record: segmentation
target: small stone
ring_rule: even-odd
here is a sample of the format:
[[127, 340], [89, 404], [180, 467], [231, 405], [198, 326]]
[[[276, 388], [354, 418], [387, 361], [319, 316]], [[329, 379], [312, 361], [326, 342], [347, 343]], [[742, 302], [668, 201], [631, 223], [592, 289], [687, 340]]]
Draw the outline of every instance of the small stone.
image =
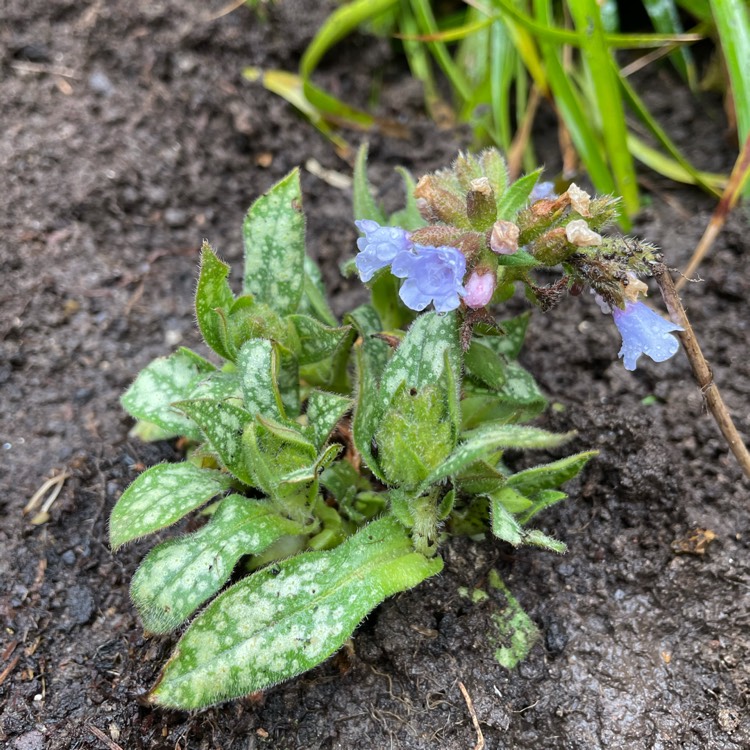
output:
[[43, 734], [35, 729], [18, 737], [14, 740], [13, 747], [14, 750], [44, 750], [45, 738]]
[[76, 559], [75, 554], [73, 550], [66, 550], [61, 556], [62, 561], [68, 565], [73, 565]]
[[93, 596], [89, 588], [84, 586], [78, 585], [70, 588], [67, 595], [66, 602], [67, 613], [74, 624], [81, 625], [88, 623], [93, 617], [95, 610], [95, 604]]
[[102, 71], [96, 71], [90, 75], [88, 81], [89, 87], [96, 93], [106, 97], [111, 96], [115, 91], [115, 89], [109, 78]]
[[180, 227], [185, 225], [188, 220], [188, 216], [187, 212], [181, 209], [173, 208], [168, 208], [164, 213], [164, 220], [167, 225], [171, 227]]

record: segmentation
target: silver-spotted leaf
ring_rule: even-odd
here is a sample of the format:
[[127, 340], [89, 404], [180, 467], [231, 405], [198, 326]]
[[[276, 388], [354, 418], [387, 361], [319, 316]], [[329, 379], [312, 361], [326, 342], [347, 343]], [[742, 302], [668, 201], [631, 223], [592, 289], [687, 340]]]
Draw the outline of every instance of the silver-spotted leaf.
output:
[[304, 275], [305, 235], [305, 222], [303, 214], [299, 170], [295, 169], [255, 202], [249, 210], [243, 224], [243, 237], [245, 250], [244, 291], [253, 294], [256, 299], [269, 305], [280, 314], [288, 314], [296, 311], [302, 295]]
[[120, 400], [123, 406], [132, 416], [157, 426], [161, 431], [159, 438], [178, 436], [185, 436], [195, 440], [201, 440], [202, 436], [198, 427], [189, 417], [173, 407], [175, 402], [185, 399], [207, 375], [216, 369], [211, 363], [187, 349], [182, 348], [171, 356], [158, 358], [154, 360], [140, 372], [136, 379]]
[[148, 554], [132, 579], [131, 596], [141, 616], [145, 630], [154, 633], [165, 633], [179, 626], [201, 605], [221, 588], [229, 578], [236, 563], [241, 556], [260, 553], [283, 536], [298, 534], [303, 530], [299, 525], [277, 514], [270, 505], [238, 495], [231, 495], [220, 503], [209, 523], [196, 532], [160, 544]]
[[245, 464], [242, 451], [242, 438], [245, 427], [252, 419], [252, 415], [245, 410], [228, 402], [205, 399], [179, 401], [176, 406], [194, 421], [228, 470], [236, 477], [246, 484], [255, 484]]
[[285, 416], [284, 410], [276, 379], [278, 368], [278, 359], [273, 346], [270, 341], [262, 339], [251, 339], [243, 344], [237, 356], [237, 364], [245, 402], [245, 410], [253, 416], [260, 414], [271, 418], [280, 419]]
[[231, 476], [218, 471], [200, 468], [190, 463], [184, 462], [175, 464], [161, 464], [154, 466], [140, 474], [125, 491], [116, 504], [110, 517], [110, 544], [114, 550], [126, 543], [167, 527], [230, 487]]
[[310, 392], [307, 403], [307, 414], [309, 429], [312, 434], [313, 442], [318, 450], [322, 449], [331, 433], [344, 415], [351, 407], [353, 403], [351, 399], [329, 392], [315, 389]]
[[264, 689], [319, 664], [339, 648], [368, 613], [388, 596], [410, 588], [443, 569], [440, 558], [428, 559], [414, 551], [411, 541], [401, 525], [390, 516], [369, 524], [336, 548], [328, 551], [304, 553], [270, 566], [237, 583], [216, 599], [196, 618], [180, 641], [150, 695], [151, 701], [160, 705], [184, 709], [195, 709]]
[[[219, 260], [208, 243], [204, 242], [201, 252], [201, 266], [196, 291], [195, 306], [198, 325], [205, 341], [215, 352], [226, 359], [232, 359], [234, 353], [228, 338], [226, 314], [234, 303], [234, 297], [227, 281], [230, 269], [228, 265]], [[225, 312], [224, 316], [218, 313], [217, 309]]]
[[317, 362], [333, 354], [338, 347], [348, 335], [351, 330], [349, 326], [335, 327], [330, 327], [307, 315], [294, 314], [287, 318], [295, 328], [299, 339], [299, 349], [297, 353], [297, 357], [300, 365], [305, 365]]

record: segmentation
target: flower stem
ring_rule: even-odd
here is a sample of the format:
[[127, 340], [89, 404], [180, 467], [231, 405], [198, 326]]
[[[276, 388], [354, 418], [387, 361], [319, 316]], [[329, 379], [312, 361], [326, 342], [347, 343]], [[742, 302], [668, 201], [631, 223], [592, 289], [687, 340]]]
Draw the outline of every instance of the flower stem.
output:
[[654, 266], [653, 270], [663, 298], [673, 321], [683, 327], [684, 331], [678, 333], [696, 379], [700, 387], [709, 409], [717, 425], [746, 476], [750, 479], [750, 455], [728, 411], [713, 377], [712, 371], [703, 354], [668, 270], [662, 262]]

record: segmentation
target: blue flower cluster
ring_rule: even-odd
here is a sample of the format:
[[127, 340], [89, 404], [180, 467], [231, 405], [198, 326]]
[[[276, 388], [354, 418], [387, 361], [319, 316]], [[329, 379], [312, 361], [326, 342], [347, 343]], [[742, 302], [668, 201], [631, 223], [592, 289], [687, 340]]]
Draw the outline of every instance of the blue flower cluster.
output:
[[617, 355], [624, 360], [625, 368], [632, 371], [636, 369], [637, 358], [644, 353], [656, 362], [663, 362], [675, 354], [679, 347], [679, 342], [671, 333], [685, 329], [663, 318], [641, 302], [628, 302], [625, 309], [613, 308], [612, 312], [615, 323], [622, 337], [622, 347]]
[[411, 309], [421, 311], [432, 302], [437, 312], [446, 312], [457, 308], [465, 291], [463, 280], [466, 270], [466, 260], [462, 253], [455, 248], [446, 246], [437, 247], [420, 245], [412, 242], [406, 230], [398, 227], [385, 227], [372, 220], [362, 220], [354, 223], [365, 236], [358, 239], [357, 244], [360, 251], [355, 261], [361, 280], [367, 282], [372, 278], [375, 272], [390, 265], [393, 275], [406, 280], [401, 287], [399, 294], [404, 304]]

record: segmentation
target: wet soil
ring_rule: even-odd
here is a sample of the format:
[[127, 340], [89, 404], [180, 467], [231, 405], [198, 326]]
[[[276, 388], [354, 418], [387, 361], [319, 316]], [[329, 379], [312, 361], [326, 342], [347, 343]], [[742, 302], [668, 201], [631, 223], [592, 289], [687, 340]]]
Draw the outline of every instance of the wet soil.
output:
[[[571, 500], [546, 512], [544, 528], [569, 543], [567, 556], [455, 539], [446, 546], [444, 574], [382, 605], [359, 629], [352, 651], [264, 694], [195, 714], [156, 710], [139, 702], [175, 641], [144, 638], [128, 597], [128, 581], [150, 543], [135, 544], [114, 557], [107, 547], [107, 517], [118, 496], [143, 467], [178, 456], [172, 444], [131, 441], [118, 397], [142, 366], [180, 344], [201, 348], [190, 311], [198, 249], [204, 236], [235, 265], [241, 256], [240, 222], [251, 200], [296, 165], [315, 159], [323, 167], [349, 173], [327, 142], [280, 99], [241, 78], [244, 65], [294, 69], [306, 44], [333, 4], [279, 0], [262, 20], [246, 8], [212, 20], [223, 4], [169, 0], [125, 3], [7, 0], [0, 21], [0, 162], [2, 166], [0, 264], [0, 745], [17, 750], [80, 748], [229, 749], [473, 748], [478, 740], [459, 682], [470, 694], [487, 748], [734, 750], [750, 747], [748, 489], [706, 411], [683, 356], [628, 373], [617, 360], [618, 333], [589, 299], [569, 299], [548, 316], [535, 316], [523, 358], [557, 407], [542, 422], [559, 430], [578, 429], [575, 449], [598, 448], [601, 455], [571, 488]], [[390, 55], [389, 43], [356, 35], [326, 61], [320, 79], [349, 101], [365, 104], [377, 93], [379, 113], [399, 120], [410, 131], [406, 139], [372, 137], [372, 178], [388, 201], [397, 202], [396, 163], [419, 173], [445, 164], [468, 136], [435, 129], [422, 114], [420, 92]], [[739, 427], [750, 438], [748, 330], [748, 217], [735, 213], [685, 297], [692, 320]], [[686, 95], [663, 69], [638, 83], [666, 127], [701, 169], [729, 170], [733, 155], [718, 99]], [[353, 252], [349, 194], [303, 170], [310, 251], [322, 262], [338, 310], [346, 309], [362, 290], [338, 277], [337, 264]], [[670, 265], [684, 266], [711, 213], [713, 201], [693, 189], [677, 190], [644, 172], [654, 192], [636, 227], [639, 234], [664, 248]], [[494, 598], [475, 604], [459, 594], [459, 587], [483, 587], [495, 566], [544, 635], [525, 662], [511, 673], [495, 662], [488, 638], [490, 617], [502, 607]], [[33, 525], [22, 509], [46, 479], [68, 474], [45, 524]], [[703, 554], [696, 554], [697, 528], [716, 534]], [[538, 150], [555, 167], [554, 130]]]

